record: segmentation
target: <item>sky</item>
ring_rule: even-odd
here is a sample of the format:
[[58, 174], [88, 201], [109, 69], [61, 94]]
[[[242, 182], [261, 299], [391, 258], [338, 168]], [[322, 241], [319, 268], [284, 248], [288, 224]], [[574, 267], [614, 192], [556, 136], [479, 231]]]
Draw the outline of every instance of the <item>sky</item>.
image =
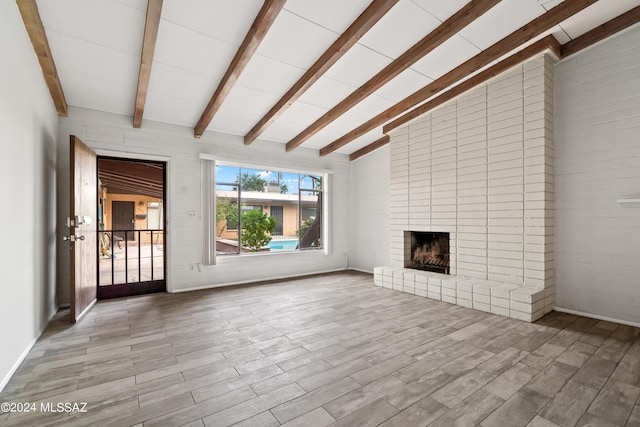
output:
[[[228, 166], [216, 165], [216, 183], [231, 183], [235, 181], [240, 172], [244, 173], [246, 172], [254, 175], [258, 175], [267, 182], [272, 181], [277, 181], [278, 174], [277, 171], [272, 171], [256, 169], [239, 168], [234, 166]], [[288, 189], [288, 194], [295, 194], [298, 192], [299, 184], [298, 180], [300, 175], [296, 173], [282, 172], [281, 184], [286, 184]], [[303, 188], [312, 188], [311, 180], [303, 174]]]

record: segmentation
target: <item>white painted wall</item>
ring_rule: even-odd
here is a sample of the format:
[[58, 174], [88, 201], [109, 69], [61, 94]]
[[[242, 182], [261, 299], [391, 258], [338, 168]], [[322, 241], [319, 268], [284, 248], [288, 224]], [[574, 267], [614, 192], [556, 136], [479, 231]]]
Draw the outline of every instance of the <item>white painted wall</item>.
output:
[[[301, 148], [286, 154], [283, 145], [264, 141], [256, 141], [250, 146], [244, 146], [242, 137], [208, 132], [199, 140], [193, 138], [193, 129], [145, 121], [141, 129], [132, 129], [130, 118], [106, 113], [70, 108], [69, 117], [60, 120], [58, 151], [58, 235], [65, 233], [64, 219], [68, 214], [69, 135], [74, 134], [99, 153], [111, 152], [137, 157], [167, 160], [167, 214], [168, 232], [166, 250], [168, 261], [168, 291], [180, 291], [342, 269], [347, 268], [347, 253], [349, 249], [349, 207], [350, 167], [346, 155], [337, 155], [320, 158], [317, 151]], [[189, 271], [189, 264], [202, 262], [203, 246], [201, 208], [201, 166], [200, 153], [208, 154], [225, 161], [304, 170], [333, 170], [328, 189], [331, 232], [329, 246], [330, 254], [326, 255], [319, 251], [310, 251], [299, 253], [242, 256], [238, 257], [218, 257], [218, 264], [214, 266], [201, 266], [201, 270]], [[60, 251], [58, 267], [58, 290], [61, 302], [65, 298], [68, 305], [68, 252]], [[197, 212], [196, 218], [188, 216], [189, 211]]]
[[389, 238], [390, 158], [389, 144], [351, 163], [351, 206], [349, 258], [350, 267], [356, 269], [373, 273], [373, 268], [377, 266], [385, 266], [390, 264]]
[[556, 181], [556, 285], [557, 306], [564, 309], [640, 324], [640, 204], [622, 205], [615, 201], [624, 196], [640, 196], [640, 25], [635, 26], [557, 64], [556, 71]]
[[0, 159], [0, 183], [2, 238], [0, 246], [0, 326], [0, 391], [2, 389], [26, 352], [41, 333], [55, 309], [55, 246], [54, 242], [55, 210], [55, 141], [57, 129], [57, 115], [15, 2], [3, 0], [0, 4], [0, 55], [2, 62], [0, 69], [0, 139], [2, 143], [2, 155]]

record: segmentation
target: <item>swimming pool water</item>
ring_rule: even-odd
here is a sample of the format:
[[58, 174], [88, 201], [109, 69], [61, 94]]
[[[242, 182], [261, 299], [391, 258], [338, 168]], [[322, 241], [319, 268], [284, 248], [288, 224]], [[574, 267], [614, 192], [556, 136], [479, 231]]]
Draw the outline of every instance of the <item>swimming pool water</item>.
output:
[[298, 244], [298, 240], [275, 240], [277, 241], [272, 240], [268, 245], [272, 250], [295, 250]]

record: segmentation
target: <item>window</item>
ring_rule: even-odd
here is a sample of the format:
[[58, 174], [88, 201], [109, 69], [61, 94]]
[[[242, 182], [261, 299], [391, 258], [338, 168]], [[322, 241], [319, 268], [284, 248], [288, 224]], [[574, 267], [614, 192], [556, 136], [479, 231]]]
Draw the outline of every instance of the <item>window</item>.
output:
[[314, 207], [303, 207], [302, 210], [302, 217], [303, 221], [309, 219], [314, 219], [316, 216], [316, 208]]
[[225, 225], [227, 230], [236, 230], [238, 229], [238, 225], [237, 214], [233, 213], [228, 213], [225, 217], [226, 223]]
[[249, 253], [255, 252], [266, 253], [302, 250], [316, 250], [323, 249], [323, 232], [324, 228], [322, 214], [323, 192], [323, 175], [315, 173], [306, 174], [274, 170], [246, 168], [232, 165], [216, 165], [215, 170], [215, 224], [214, 229], [216, 254], [221, 255]]
[[242, 213], [250, 211], [255, 210], [262, 212], [263, 210], [263, 206], [249, 205], [242, 205], [241, 208]]

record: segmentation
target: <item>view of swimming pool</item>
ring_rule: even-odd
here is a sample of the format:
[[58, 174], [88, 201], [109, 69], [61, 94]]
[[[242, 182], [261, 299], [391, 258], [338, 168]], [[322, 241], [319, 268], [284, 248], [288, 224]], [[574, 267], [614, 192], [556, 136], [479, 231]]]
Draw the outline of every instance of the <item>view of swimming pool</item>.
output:
[[268, 245], [271, 249], [272, 250], [294, 250], [297, 248], [298, 244], [298, 240], [272, 240]]

